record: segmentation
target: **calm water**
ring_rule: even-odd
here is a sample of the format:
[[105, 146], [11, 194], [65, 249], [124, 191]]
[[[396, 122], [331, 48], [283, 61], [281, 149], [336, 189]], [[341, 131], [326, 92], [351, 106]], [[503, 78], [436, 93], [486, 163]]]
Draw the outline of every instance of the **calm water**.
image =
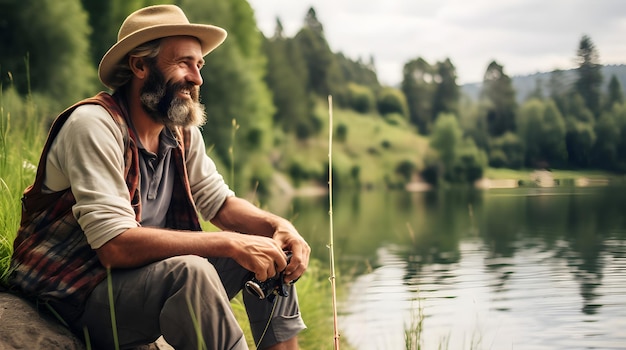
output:
[[[626, 189], [609, 187], [452, 191], [441, 193], [370, 192], [358, 194], [336, 193], [333, 208], [338, 283], [345, 291], [339, 304], [341, 335], [357, 349], [405, 349], [405, 330], [417, 330], [421, 319], [421, 331], [417, 333], [422, 349], [568, 349], [626, 349]], [[329, 226], [327, 198], [299, 198], [282, 211], [293, 214], [293, 220], [312, 245], [316, 258], [328, 261]]]

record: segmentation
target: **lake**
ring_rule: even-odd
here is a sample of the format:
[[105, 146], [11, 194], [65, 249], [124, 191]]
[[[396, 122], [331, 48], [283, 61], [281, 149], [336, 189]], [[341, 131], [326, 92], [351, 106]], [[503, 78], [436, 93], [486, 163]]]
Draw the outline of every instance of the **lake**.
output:
[[[334, 243], [340, 299], [339, 307], [341, 336], [356, 349], [406, 349], [406, 337], [423, 349], [526, 349], [530, 350], [581, 349], [626, 349], [626, 188], [605, 186], [436, 191], [419, 193], [389, 191], [334, 194], [333, 213]], [[329, 237], [328, 197], [297, 198], [279, 210], [293, 221], [312, 246], [314, 257], [327, 262]]]

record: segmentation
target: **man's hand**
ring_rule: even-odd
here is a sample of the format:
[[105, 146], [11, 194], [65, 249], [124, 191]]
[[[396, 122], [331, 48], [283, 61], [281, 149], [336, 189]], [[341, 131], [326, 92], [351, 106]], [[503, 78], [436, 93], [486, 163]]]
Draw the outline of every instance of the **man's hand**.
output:
[[234, 250], [231, 257], [244, 268], [254, 273], [257, 280], [264, 281], [277, 275], [287, 267], [287, 259], [286, 255], [277, 243], [277, 242], [267, 237], [246, 234], [232, 233], [231, 240]]
[[288, 251], [292, 253], [292, 256], [289, 263], [285, 269], [284, 278], [285, 283], [290, 283], [300, 278], [307, 268], [309, 261], [311, 249], [307, 242], [303, 239], [293, 226], [290, 224], [285, 227], [281, 227], [276, 230], [273, 236], [273, 238], [284, 251]]

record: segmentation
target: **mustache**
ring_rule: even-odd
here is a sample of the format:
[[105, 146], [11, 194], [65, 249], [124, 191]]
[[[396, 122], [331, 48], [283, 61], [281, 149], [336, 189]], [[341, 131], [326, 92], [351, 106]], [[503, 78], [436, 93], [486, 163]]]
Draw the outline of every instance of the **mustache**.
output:
[[174, 83], [166, 84], [162, 95], [157, 108], [161, 111], [166, 111], [171, 105], [175, 100], [179, 99], [177, 93], [188, 90], [193, 102], [198, 102], [199, 90], [195, 84], [187, 82], [180, 82]]

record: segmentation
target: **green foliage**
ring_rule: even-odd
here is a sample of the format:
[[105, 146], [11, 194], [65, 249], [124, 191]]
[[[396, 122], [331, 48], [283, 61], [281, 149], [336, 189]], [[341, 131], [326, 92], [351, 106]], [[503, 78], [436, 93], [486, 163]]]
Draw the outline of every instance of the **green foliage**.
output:
[[590, 165], [590, 158], [591, 150], [596, 140], [596, 136], [593, 125], [592, 123], [574, 120], [567, 120], [567, 128], [566, 141], [568, 156], [568, 160], [571, 165], [584, 168]]
[[2, 84], [10, 83], [23, 95], [30, 93], [41, 93], [51, 97], [61, 106], [65, 105], [92, 94], [96, 90], [97, 82], [95, 66], [91, 65], [88, 39], [91, 29], [88, 24], [87, 15], [77, 0], [62, 0], [54, 1], [38, 0], [28, 1], [8, 0], [0, 2], [0, 46], [4, 49], [0, 50], [0, 66], [3, 72], [10, 72], [14, 80], [9, 82], [7, 74], [2, 76]]
[[316, 95], [324, 97], [330, 95], [337, 97], [339, 91], [343, 89], [343, 81], [338, 64], [325, 38], [322, 25], [318, 20], [314, 9], [310, 8], [305, 19], [305, 27], [300, 30], [293, 39], [297, 42], [307, 66], [308, 76], [308, 90], [315, 93]]
[[409, 113], [409, 118], [412, 124], [418, 127], [421, 134], [429, 134], [432, 126], [433, 99], [435, 88], [435, 72], [433, 67], [426, 61], [422, 57], [405, 64], [403, 70], [403, 78], [401, 88], [406, 97]]
[[533, 99], [526, 102], [520, 109], [517, 121], [518, 134], [523, 141], [525, 146], [526, 160], [524, 164], [533, 167], [543, 167], [566, 164], [567, 154], [565, 142], [565, 136], [566, 132], [564, 119], [558, 110], [554, 102], [550, 101], [545, 102], [537, 99]]
[[604, 110], [610, 112], [615, 104], [620, 104], [624, 102], [624, 98], [621, 85], [615, 75], [612, 75], [608, 87], [608, 93], [606, 99]]
[[406, 183], [410, 182], [414, 173], [417, 171], [417, 165], [411, 160], [402, 160], [401, 162], [397, 164], [396, 169], [395, 168], [396, 173], [400, 175]]
[[487, 157], [484, 151], [477, 148], [472, 139], [464, 139], [461, 146], [457, 149], [456, 158], [455, 158], [451, 168], [445, 175], [445, 179], [453, 183], [472, 184], [483, 176], [484, 169], [487, 165]]
[[463, 136], [463, 132], [460, 127], [456, 118], [454, 115], [447, 114], [439, 117], [433, 129], [433, 132], [430, 139], [430, 147], [437, 151], [441, 160], [446, 168], [451, 168], [452, 164], [455, 159], [457, 149], [461, 143]]
[[432, 125], [440, 113], [449, 113], [456, 114], [458, 107], [460, 93], [458, 85], [456, 83], [456, 74], [455, 67], [449, 59], [432, 65], [420, 57], [405, 64], [403, 71], [403, 77], [401, 88], [406, 98], [411, 123], [417, 126], [421, 134], [431, 134]]
[[502, 168], [519, 169], [524, 166], [525, 150], [522, 142], [516, 133], [508, 132], [500, 136], [491, 139], [491, 144], [489, 156], [489, 165], [496, 168]]
[[344, 123], [340, 123], [335, 129], [334, 138], [336, 141], [341, 142], [345, 142], [347, 138], [348, 132], [348, 126]]
[[287, 132], [293, 132], [301, 124], [307, 125], [313, 111], [313, 104], [307, 91], [308, 71], [302, 54], [298, 49], [298, 44], [292, 39], [284, 38], [281, 25], [278, 20], [275, 37], [269, 39], [265, 39], [263, 47], [268, 60], [267, 69], [265, 80], [272, 93], [273, 102], [276, 109], [273, 117], [275, 124]]
[[490, 136], [499, 136], [508, 131], [515, 131], [515, 114], [517, 107], [514, 91], [510, 77], [504, 73], [503, 67], [493, 60], [489, 65], [484, 75], [482, 95], [485, 100], [489, 102], [489, 107], [487, 111], [487, 129]]
[[599, 57], [594, 44], [589, 36], [583, 35], [580, 41], [577, 52], [578, 70], [577, 68], [578, 78], [575, 83], [575, 92], [581, 95], [584, 100], [586, 106], [595, 116], [599, 116], [600, 110], [600, 106], [601, 86], [603, 78], [600, 70]]
[[617, 148], [621, 137], [621, 126], [616, 119], [611, 114], [603, 113], [596, 124], [594, 129], [597, 139], [592, 150], [592, 160], [594, 165], [602, 169], [613, 170], [617, 163], [618, 152]]
[[342, 77], [345, 82], [349, 82], [368, 87], [370, 89], [374, 92], [378, 91], [381, 87], [376, 74], [374, 60], [372, 56], [368, 63], [363, 62], [360, 58], [355, 62], [341, 53], [335, 54], [335, 59], [339, 66]]
[[348, 83], [348, 95], [350, 103], [350, 107], [356, 111], [360, 113], [368, 113], [374, 110], [376, 104], [376, 100], [373, 92], [368, 88], [364, 86], [353, 83]]
[[487, 157], [484, 151], [478, 149], [472, 139], [463, 137], [463, 133], [455, 116], [450, 114], [442, 114], [437, 119], [434, 126], [430, 141], [430, 146], [437, 153], [431, 155], [426, 163], [425, 171], [422, 175], [432, 183], [438, 183], [442, 178], [448, 182], [453, 183], [471, 184], [482, 176], [484, 169], [487, 165]]
[[446, 113], [457, 114], [460, 94], [459, 87], [456, 82], [456, 70], [450, 59], [447, 59], [443, 62], [438, 62], [436, 66], [437, 74], [434, 81], [437, 83], [433, 98], [433, 118], [435, 118], [442, 113]]
[[406, 98], [404, 94], [399, 90], [395, 88], [389, 87], [383, 87], [380, 92], [377, 99], [377, 106], [378, 112], [382, 115], [386, 117], [390, 114], [396, 114], [401, 116], [404, 118], [408, 118], [408, 107]]

